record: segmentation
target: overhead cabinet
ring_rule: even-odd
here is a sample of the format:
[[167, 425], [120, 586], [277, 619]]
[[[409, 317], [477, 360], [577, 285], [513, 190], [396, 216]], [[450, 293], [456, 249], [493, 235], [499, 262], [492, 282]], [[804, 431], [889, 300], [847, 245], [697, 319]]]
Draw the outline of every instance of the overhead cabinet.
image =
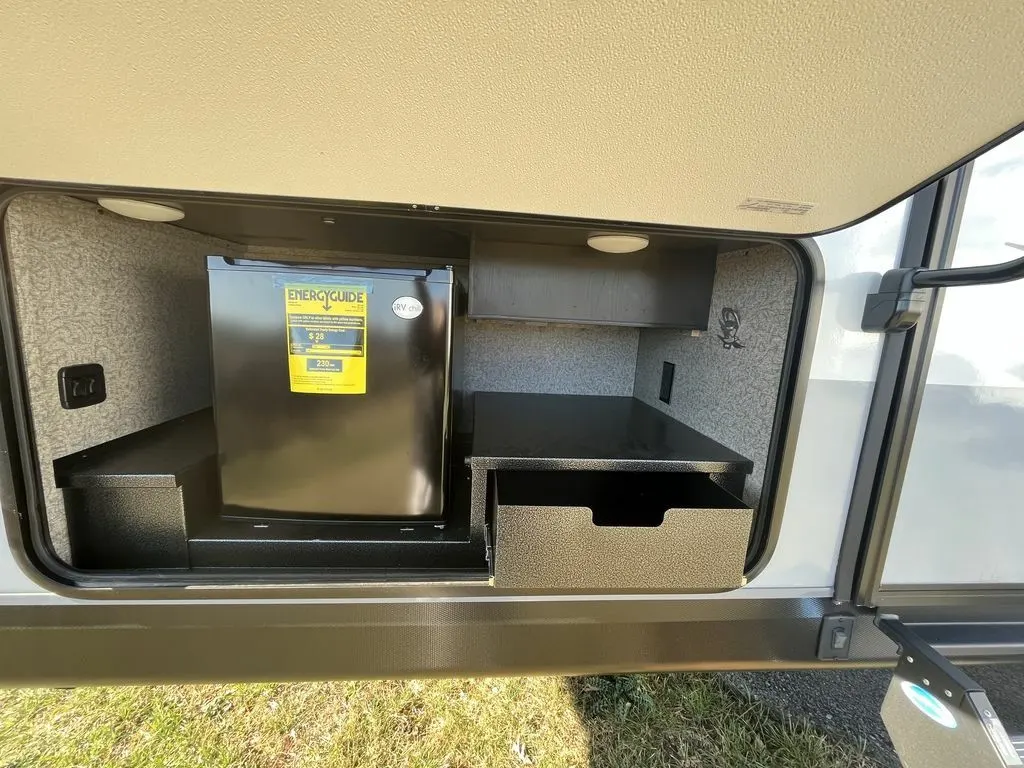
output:
[[715, 247], [683, 250], [652, 249], [628, 254], [608, 254], [577, 246], [544, 245], [494, 241], [476, 241], [470, 266], [469, 316], [476, 319], [500, 319], [707, 330], [716, 268]]

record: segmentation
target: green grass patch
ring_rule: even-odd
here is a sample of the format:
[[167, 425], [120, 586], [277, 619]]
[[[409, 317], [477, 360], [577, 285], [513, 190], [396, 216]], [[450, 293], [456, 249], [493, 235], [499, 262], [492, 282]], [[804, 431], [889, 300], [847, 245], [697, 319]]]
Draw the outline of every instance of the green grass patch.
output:
[[663, 675], [564, 679], [551, 677], [199, 686], [174, 686], [0, 691], [0, 765], [4, 768], [103, 766], [245, 766], [279, 768], [290, 766], [393, 766], [421, 768], [496, 766], [675, 768], [706, 766], [866, 767], [875, 765], [856, 749], [830, 741], [803, 723], [781, 718], [724, 690], [713, 675]]

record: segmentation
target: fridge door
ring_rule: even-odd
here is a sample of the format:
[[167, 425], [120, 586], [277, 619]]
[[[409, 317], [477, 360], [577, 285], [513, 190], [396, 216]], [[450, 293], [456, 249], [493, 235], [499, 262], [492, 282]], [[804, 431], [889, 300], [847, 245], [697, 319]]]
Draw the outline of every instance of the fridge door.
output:
[[438, 519], [443, 516], [446, 456], [449, 423], [452, 271], [448, 270], [384, 270], [279, 264], [210, 257], [209, 268], [215, 406], [224, 511], [228, 516], [336, 518], [341, 520]]

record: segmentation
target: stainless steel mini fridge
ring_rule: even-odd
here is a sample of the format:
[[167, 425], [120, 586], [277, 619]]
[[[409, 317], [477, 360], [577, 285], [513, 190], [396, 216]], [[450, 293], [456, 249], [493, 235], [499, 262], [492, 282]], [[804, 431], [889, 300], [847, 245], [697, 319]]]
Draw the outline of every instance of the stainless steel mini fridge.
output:
[[451, 269], [380, 269], [265, 262], [210, 256], [208, 260], [215, 415], [224, 513], [233, 517], [358, 520], [437, 520], [443, 517], [449, 432], [453, 278]]

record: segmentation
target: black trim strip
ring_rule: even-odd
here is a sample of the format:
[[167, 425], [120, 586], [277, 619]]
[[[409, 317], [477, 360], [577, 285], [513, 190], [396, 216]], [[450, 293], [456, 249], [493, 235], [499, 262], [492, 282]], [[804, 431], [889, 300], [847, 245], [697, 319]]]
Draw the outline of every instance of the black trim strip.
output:
[[[901, 391], [905, 374], [905, 363], [913, 336], [912, 332], [888, 334], [884, 337], [866, 424], [838, 558], [835, 579], [835, 598], [841, 601], [851, 601], [858, 578], [866, 535], [869, 530], [876, 501], [875, 482], [880, 462], [887, 451], [891, 437], [890, 430], [897, 394]], [[920, 267], [925, 265], [933, 233], [933, 221], [939, 201], [939, 183], [920, 192], [914, 197], [907, 215], [898, 267]]]
[[[477, 601], [415, 600], [404, 601], [272, 602], [156, 604], [122, 603], [5, 606], [0, 613], [0, 684], [11, 686], [48, 686], [205, 681], [313, 680], [359, 678], [533, 674], [608, 674], [613, 672], [835, 667], [815, 657], [821, 619], [830, 606], [828, 599], [724, 600]], [[891, 647], [878, 645], [881, 654], [864, 663], [889, 664]]]
[[820, 251], [812, 241], [803, 241], [786, 248], [792, 256], [797, 275], [786, 347], [776, 400], [776, 410], [766, 461], [759, 508], [755, 516], [744, 569], [748, 580], [766, 567], [778, 539], [791, 469], [809, 374], [809, 367], [820, 314], [822, 295], [822, 282], [814, 278], [824, 273]]

